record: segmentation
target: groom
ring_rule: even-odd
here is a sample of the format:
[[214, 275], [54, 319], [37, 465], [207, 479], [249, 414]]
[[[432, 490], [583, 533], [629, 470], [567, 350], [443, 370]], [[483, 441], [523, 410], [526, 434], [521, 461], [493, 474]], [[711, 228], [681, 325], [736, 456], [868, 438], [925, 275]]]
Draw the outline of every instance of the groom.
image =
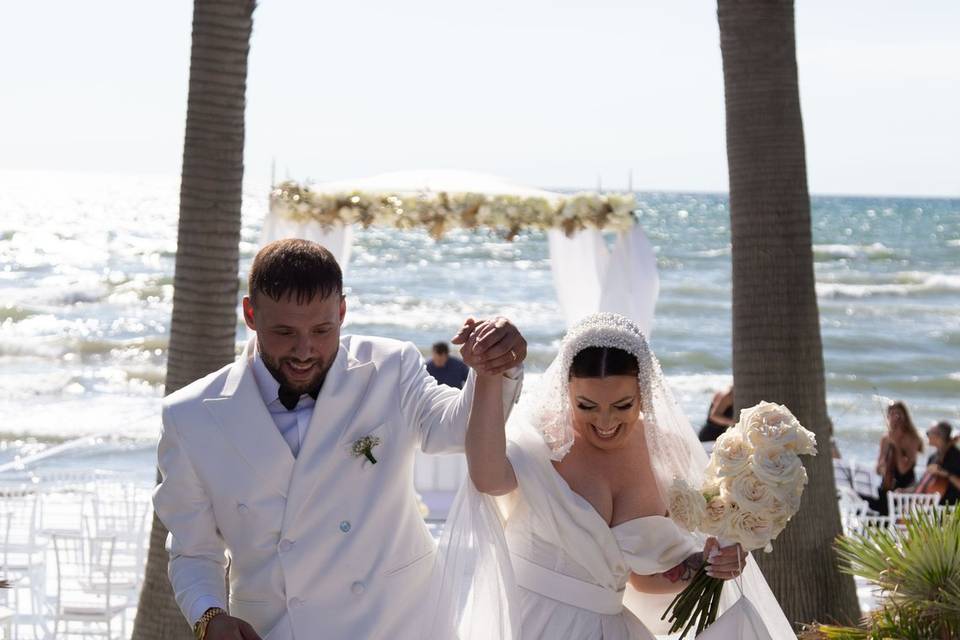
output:
[[[426, 371], [419, 351], [409, 342], [339, 334], [346, 312], [341, 270], [332, 255], [320, 245], [302, 240], [281, 240], [265, 246], [254, 259], [243, 304], [244, 321], [256, 334], [237, 361], [166, 397], [163, 408], [163, 430], [157, 455], [162, 478], [154, 497], [155, 511], [169, 530], [170, 578], [178, 604], [198, 637], [207, 640], [414, 639], [436, 548], [421, 518], [412, 482], [415, 449], [428, 453], [462, 452], [474, 386], [473, 373], [462, 391], [437, 384]], [[518, 398], [526, 343], [512, 323], [498, 318], [467, 358], [471, 367], [505, 375], [504, 402], [507, 410]], [[229, 563], [229, 600], [224, 585]]]

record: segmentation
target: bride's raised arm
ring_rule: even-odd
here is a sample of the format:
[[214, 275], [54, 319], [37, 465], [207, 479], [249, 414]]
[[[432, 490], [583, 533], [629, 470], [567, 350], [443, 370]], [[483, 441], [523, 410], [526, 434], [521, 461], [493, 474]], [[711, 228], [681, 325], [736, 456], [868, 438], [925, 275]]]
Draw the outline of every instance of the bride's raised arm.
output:
[[513, 468], [506, 455], [505, 423], [502, 399], [503, 376], [499, 374], [494, 375], [478, 375], [475, 384], [474, 397], [465, 440], [465, 450], [470, 478], [477, 490], [490, 495], [501, 495], [512, 492], [518, 485]]

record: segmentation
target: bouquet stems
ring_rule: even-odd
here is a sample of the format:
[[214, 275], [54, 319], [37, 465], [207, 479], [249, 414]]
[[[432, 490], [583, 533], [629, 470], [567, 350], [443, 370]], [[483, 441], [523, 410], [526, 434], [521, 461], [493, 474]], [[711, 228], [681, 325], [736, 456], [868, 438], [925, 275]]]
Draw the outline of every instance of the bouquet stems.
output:
[[697, 572], [688, 586], [675, 597], [662, 617], [671, 623], [670, 634], [675, 633], [682, 630], [681, 639], [695, 626], [697, 635], [708, 627], [716, 620], [722, 588], [725, 581], [708, 576], [706, 572], [707, 565], [703, 565]]

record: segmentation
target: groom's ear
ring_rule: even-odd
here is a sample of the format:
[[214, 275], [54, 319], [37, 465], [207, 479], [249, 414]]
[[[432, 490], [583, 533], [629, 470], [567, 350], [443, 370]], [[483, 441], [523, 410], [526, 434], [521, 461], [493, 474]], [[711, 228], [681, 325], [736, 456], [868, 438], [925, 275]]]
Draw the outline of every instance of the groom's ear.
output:
[[339, 319], [341, 326], [343, 323], [345, 318], [347, 306], [346, 308], [346, 295], [341, 295], [339, 314]]
[[254, 315], [252, 302], [250, 296], [244, 296], [242, 303], [243, 317], [246, 325], [251, 331], [256, 331]]

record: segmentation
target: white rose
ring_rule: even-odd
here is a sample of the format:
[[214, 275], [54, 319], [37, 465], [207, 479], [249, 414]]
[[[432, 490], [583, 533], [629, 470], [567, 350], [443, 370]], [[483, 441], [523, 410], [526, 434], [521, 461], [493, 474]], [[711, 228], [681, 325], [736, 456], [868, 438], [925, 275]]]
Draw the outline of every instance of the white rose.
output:
[[701, 523], [700, 530], [707, 534], [720, 538], [728, 538], [727, 531], [730, 514], [734, 507], [727, 498], [720, 495], [711, 498], [706, 504], [705, 512]]
[[729, 538], [741, 544], [747, 552], [765, 547], [773, 537], [774, 525], [768, 515], [739, 508], [731, 512], [728, 522], [728, 534]]
[[763, 482], [775, 486], [778, 490], [778, 495], [785, 493], [784, 488], [794, 491], [801, 490], [806, 481], [806, 472], [797, 455], [790, 451], [772, 447], [755, 451], [750, 460], [751, 471]]
[[756, 510], [765, 508], [771, 498], [775, 499], [775, 495], [768, 484], [760, 480], [752, 470], [748, 468], [740, 474], [725, 481], [725, 486], [731, 499], [742, 508]]
[[755, 449], [777, 447], [785, 449], [800, 455], [817, 455], [815, 435], [800, 425], [797, 419], [787, 407], [768, 402], [762, 402], [741, 415], [742, 431]]
[[690, 486], [684, 480], [677, 478], [668, 491], [668, 503], [669, 515], [675, 522], [686, 530], [691, 531], [697, 530], [700, 526], [706, 509], [706, 502], [702, 494]]
[[752, 447], [742, 433], [734, 430], [728, 430], [717, 439], [711, 457], [711, 466], [716, 475], [721, 478], [735, 476], [748, 467], [752, 451]]

